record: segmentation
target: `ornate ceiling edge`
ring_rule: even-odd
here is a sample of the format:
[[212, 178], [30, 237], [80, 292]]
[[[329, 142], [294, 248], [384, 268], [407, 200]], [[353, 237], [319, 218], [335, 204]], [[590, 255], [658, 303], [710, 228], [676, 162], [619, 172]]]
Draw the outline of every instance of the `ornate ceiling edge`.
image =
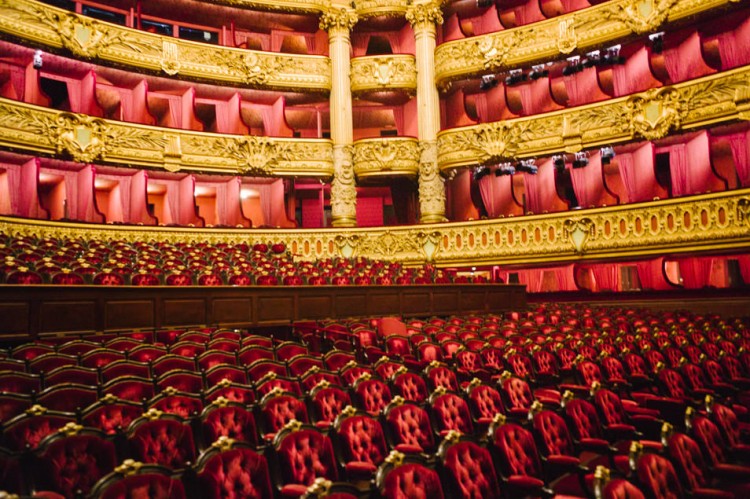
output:
[[482, 124], [442, 131], [438, 136], [438, 160], [441, 171], [469, 165], [498, 163], [504, 160], [566, 152], [571, 153], [585, 149], [637, 140], [656, 140], [671, 134], [730, 121], [750, 119], [750, 67], [746, 66], [672, 86], [656, 88], [640, 93], [574, 108], [510, 120]]
[[403, 54], [391, 55], [359, 57], [351, 59], [351, 68], [350, 73], [352, 93], [356, 94], [371, 91], [378, 91], [398, 89], [405, 90], [411, 94], [416, 93], [417, 78], [416, 60], [414, 56]]
[[458, 223], [376, 228], [272, 230], [260, 229], [208, 229], [79, 224], [0, 217], [0, 232], [8, 234], [133, 241], [203, 241], [213, 244], [221, 242], [283, 242], [298, 259], [311, 260], [336, 257], [364, 257], [399, 261], [409, 264], [431, 262], [440, 266], [490, 264], [534, 264], [591, 260], [634, 258], [705, 251], [750, 250], [750, 188], [696, 196], [578, 211]]
[[74, 160], [81, 163], [99, 163], [157, 168], [173, 172], [183, 170], [261, 176], [297, 176], [330, 177], [333, 173], [332, 144], [329, 139], [296, 139], [255, 136], [214, 134], [165, 128], [115, 121], [55, 110], [0, 98], [0, 146], [32, 154], [39, 154]]
[[576, 53], [580, 53], [609, 44], [617, 43], [633, 35], [642, 35], [660, 30], [666, 24], [686, 19], [735, 4], [741, 4], [741, 0], [612, 0], [551, 19], [515, 28], [445, 43], [437, 48], [435, 54], [436, 82], [440, 88], [447, 88], [450, 81], [473, 75], [490, 72], [497, 72], [503, 69], [543, 62]]
[[68, 53], [77, 58], [174, 77], [252, 88], [291, 90], [307, 89], [326, 93], [331, 87], [331, 71], [329, 58], [323, 56], [282, 54], [224, 47], [167, 37], [103, 22], [44, 4], [35, 0], [0, 0], [0, 34], [39, 46]]
[[357, 14], [360, 18], [381, 17], [404, 17], [411, 2], [402, 0], [356, 0], [356, 8]]
[[234, 7], [263, 11], [274, 12], [303, 13], [321, 13], [327, 10], [330, 6], [330, 0], [200, 0], [203, 2]]
[[415, 179], [419, 173], [420, 148], [418, 139], [405, 137], [385, 137], [364, 139], [357, 141], [353, 144], [353, 165], [355, 174], [359, 179], [377, 177], [384, 177], [407, 176]]

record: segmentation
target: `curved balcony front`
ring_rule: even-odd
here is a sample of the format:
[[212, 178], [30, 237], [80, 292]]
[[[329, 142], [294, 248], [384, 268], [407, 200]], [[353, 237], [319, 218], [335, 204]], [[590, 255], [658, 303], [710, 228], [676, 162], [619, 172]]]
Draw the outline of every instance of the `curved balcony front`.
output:
[[2, 1], [0, 3], [0, 35], [51, 50], [69, 54], [77, 58], [154, 74], [212, 83], [251, 88], [293, 91], [305, 90], [319, 92], [329, 92], [331, 87], [331, 72], [330, 59], [325, 56], [284, 54], [217, 46], [153, 34], [100, 21], [47, 5], [34, 0]]
[[354, 95], [365, 95], [375, 93], [388, 93], [399, 92], [414, 96], [417, 86], [417, 73], [415, 56], [407, 54], [356, 57], [351, 60], [351, 88]]
[[378, 178], [385, 178], [402, 177], [417, 178], [419, 171], [420, 148], [418, 139], [410, 137], [382, 137], [357, 140], [353, 145], [353, 152], [354, 172], [359, 180]]

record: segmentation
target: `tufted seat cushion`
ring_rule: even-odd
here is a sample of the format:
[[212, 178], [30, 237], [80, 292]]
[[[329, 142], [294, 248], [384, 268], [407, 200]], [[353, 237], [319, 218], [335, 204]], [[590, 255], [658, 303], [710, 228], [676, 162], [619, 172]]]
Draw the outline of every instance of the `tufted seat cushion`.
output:
[[168, 419], [146, 421], [136, 427], [129, 438], [136, 460], [148, 463], [153, 463], [176, 469], [183, 468], [194, 460], [195, 454], [193, 436], [190, 427], [176, 420]]
[[431, 408], [439, 433], [443, 436], [450, 430], [455, 430], [465, 434], [470, 434], [473, 430], [472, 422], [468, 404], [458, 395], [451, 393], [447, 393], [434, 398]]
[[279, 458], [283, 484], [281, 492], [284, 497], [299, 497], [316, 478], [322, 477], [335, 482], [338, 477], [332, 445], [329, 438], [316, 430], [303, 428], [285, 436], [277, 445], [277, 454]]
[[637, 461], [637, 475], [639, 480], [643, 487], [651, 497], [656, 497], [666, 499], [677, 499], [682, 497], [682, 489], [672, 464], [666, 459], [655, 454], [645, 454]]
[[493, 499], [502, 497], [493, 463], [489, 451], [470, 441], [461, 441], [449, 447], [445, 453], [443, 463], [450, 476], [458, 494], [463, 498], [476, 498]]
[[434, 471], [420, 464], [414, 463], [406, 463], [392, 470], [385, 478], [384, 483], [383, 498], [392, 499], [441, 499], [444, 497], [438, 474]]
[[351, 401], [347, 392], [338, 387], [330, 386], [329, 387], [316, 390], [312, 396], [312, 400], [317, 416], [316, 424], [320, 427], [325, 427], [330, 426], [346, 405], [351, 405]]
[[505, 424], [496, 429], [493, 436], [493, 444], [498, 450], [501, 457], [502, 473], [507, 479], [515, 494], [521, 493], [526, 494], [539, 493], [544, 486], [544, 482], [540, 479], [542, 475], [541, 466], [537, 453], [532, 434], [517, 424]]
[[125, 430], [130, 424], [130, 423], [141, 415], [143, 411], [139, 406], [115, 402], [110, 404], [102, 405], [86, 412], [82, 417], [81, 421], [84, 425], [100, 429], [108, 435], [112, 435]]
[[378, 421], [364, 415], [355, 415], [345, 419], [341, 422], [337, 432], [346, 463], [345, 468], [348, 478], [361, 479], [368, 479], [372, 477], [377, 468], [383, 461], [387, 453], [387, 448], [382, 428]]
[[71, 416], [43, 414], [45, 415], [33, 415], [23, 414], [11, 420], [6, 427], [3, 428], [3, 446], [12, 451], [21, 451], [25, 449], [35, 449], [44, 438], [53, 433], [66, 424], [73, 421], [72, 414]]
[[606, 484], [602, 492], [602, 499], [645, 499], [643, 492], [631, 483], [624, 479], [613, 479]]
[[182, 482], [165, 475], [155, 474], [142, 474], [140, 475], [129, 476], [117, 481], [105, 489], [99, 496], [100, 499], [128, 499], [135, 498], [184, 499], [186, 496]]
[[93, 435], [77, 435], [56, 439], [50, 442], [43, 450], [39, 457], [39, 468], [43, 472], [39, 475], [47, 479], [44, 488], [61, 494], [66, 497], [74, 497], [87, 494], [96, 482], [103, 476], [112, 471], [116, 463], [114, 443]]
[[392, 398], [390, 390], [384, 382], [378, 379], [370, 379], [358, 382], [355, 389], [358, 397], [361, 402], [361, 407], [367, 412], [373, 415], [376, 415], [389, 404]]
[[214, 442], [220, 437], [224, 436], [234, 440], [243, 441], [253, 446], [257, 445], [257, 433], [255, 421], [253, 414], [243, 407], [235, 405], [228, 405], [224, 407], [218, 407], [205, 414], [202, 419], [202, 428], [207, 442]]
[[394, 448], [399, 451], [407, 453], [422, 452], [433, 452], [435, 447], [432, 430], [427, 413], [424, 409], [412, 404], [404, 404], [393, 408], [386, 414], [386, 420], [392, 436], [394, 440]]
[[201, 491], [201, 497], [212, 499], [265, 499], [273, 496], [268, 466], [264, 457], [247, 448], [235, 448], [217, 454], [207, 461], [198, 475]]
[[408, 372], [396, 376], [393, 380], [393, 385], [396, 393], [405, 399], [413, 402], [420, 403], [426, 400], [428, 396], [427, 387], [423, 378], [414, 373]]
[[291, 395], [280, 395], [269, 400], [262, 409], [265, 424], [266, 438], [271, 439], [284, 426], [293, 419], [302, 422], [308, 422], [308, 415], [305, 405], [302, 401]]
[[432, 368], [427, 371], [427, 377], [432, 388], [443, 387], [449, 391], [458, 391], [458, 384], [454, 372], [444, 366], [438, 366]]

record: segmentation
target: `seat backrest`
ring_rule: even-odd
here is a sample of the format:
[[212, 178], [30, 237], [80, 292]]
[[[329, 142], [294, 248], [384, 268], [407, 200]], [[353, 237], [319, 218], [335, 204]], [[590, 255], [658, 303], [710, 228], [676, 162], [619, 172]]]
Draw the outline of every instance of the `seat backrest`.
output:
[[96, 428], [108, 435], [112, 435], [124, 432], [134, 420], [141, 416], [143, 412], [143, 407], [141, 403], [125, 400], [120, 400], [113, 396], [105, 396], [84, 409], [81, 416], [81, 423], [86, 426]]
[[384, 499], [411, 498], [420, 498], [443, 499], [444, 496], [439, 476], [435, 471], [419, 463], [407, 462], [391, 469], [384, 475], [380, 484], [381, 495]]
[[725, 443], [723, 438], [719, 429], [714, 423], [704, 416], [696, 416], [692, 423], [693, 431], [692, 435], [698, 443], [705, 454], [710, 466], [714, 466], [727, 462], [727, 457], [724, 449]]
[[542, 450], [545, 455], [560, 455], [575, 456], [575, 449], [571, 437], [566, 424], [563, 418], [555, 412], [548, 410], [544, 410], [534, 415], [532, 423], [535, 432], [543, 446]]
[[508, 410], [513, 409], [528, 410], [533, 402], [533, 395], [529, 386], [524, 380], [516, 377], [512, 377], [503, 381], [501, 386], [504, 404]]
[[426, 371], [426, 375], [430, 385], [433, 390], [438, 387], [442, 387], [449, 391], [458, 391], [458, 385], [455, 374], [452, 370], [445, 366], [440, 366], [428, 367]]
[[351, 400], [349, 394], [339, 386], [321, 386], [314, 389], [311, 394], [311, 400], [316, 418], [318, 423], [328, 424], [332, 424], [345, 407], [351, 405]]
[[339, 420], [337, 430], [338, 439], [340, 443], [344, 462], [368, 463], [376, 467], [382, 463], [387, 454], [387, 447], [382, 427], [376, 419], [364, 414], [356, 414]]
[[605, 425], [622, 424], [627, 424], [626, 419], [626, 415], [620, 399], [614, 392], [606, 389], [599, 389], [594, 396], [594, 402]]
[[602, 426], [594, 406], [588, 401], [580, 399], [575, 399], [568, 402], [565, 407], [565, 413], [571, 424], [575, 439], [593, 438], [602, 439]]
[[135, 459], [143, 462], [157, 464], [174, 469], [182, 469], [195, 459], [195, 449], [192, 431], [190, 426], [182, 422], [178, 417], [165, 414], [153, 419], [144, 416], [132, 422], [128, 432], [128, 440]]
[[465, 400], [455, 393], [445, 393], [431, 399], [431, 409], [436, 425], [436, 430], [442, 433], [452, 430], [458, 431], [464, 434], [471, 434], [473, 430], [472, 420], [468, 405]]
[[680, 482], [672, 465], [669, 460], [655, 454], [647, 453], [638, 459], [636, 471], [640, 483], [649, 496], [658, 499], [675, 499], [683, 497], [682, 490]]
[[278, 435], [274, 444], [282, 474], [282, 479], [285, 484], [292, 484], [311, 485], [317, 477], [321, 477], [329, 480], [336, 481], [338, 477], [338, 473], [331, 441], [327, 436], [311, 427], [304, 427], [291, 431], [285, 430]]
[[308, 414], [304, 402], [291, 394], [281, 394], [262, 400], [261, 412], [263, 416], [263, 421], [265, 425], [265, 430], [269, 433], [275, 433], [282, 429], [285, 425], [293, 419], [304, 423], [308, 422]]
[[355, 392], [360, 403], [360, 407], [372, 415], [376, 415], [390, 403], [392, 396], [389, 388], [382, 380], [374, 378], [372, 379], [362, 379], [357, 382], [355, 386]]
[[542, 474], [541, 465], [532, 434], [521, 426], [513, 423], [507, 423], [495, 428], [492, 438], [492, 443], [499, 453], [504, 476], [519, 475], [541, 478]]
[[258, 442], [258, 435], [254, 415], [241, 404], [223, 399], [216, 403], [208, 405], [204, 410], [200, 417], [201, 430], [206, 444], [215, 442], [221, 437], [226, 437], [238, 441], [245, 442], [254, 447]]
[[679, 475], [684, 482], [687, 490], [694, 490], [705, 487], [711, 480], [707, 477], [708, 470], [702, 457], [700, 448], [696, 442], [685, 434], [679, 433], [675, 433], [667, 440], [668, 453], [672, 462], [680, 472]]
[[499, 392], [493, 387], [486, 385], [477, 385], [469, 390], [468, 396], [470, 409], [475, 419], [480, 419], [491, 420], [497, 414], [502, 412], [503, 407], [501, 398]]
[[406, 372], [398, 375], [393, 379], [392, 383], [396, 394], [401, 396], [405, 399], [413, 402], [420, 403], [426, 400], [428, 396], [427, 386], [423, 378], [417, 374], [410, 372]]
[[730, 447], [733, 447], [742, 443], [739, 422], [736, 414], [732, 409], [727, 406], [722, 404], [714, 403], [712, 413], [712, 419]]
[[447, 473], [451, 486], [451, 497], [458, 497], [468, 499], [472, 498], [495, 499], [502, 497], [496, 471], [493, 464], [492, 458], [488, 450], [469, 440], [463, 440], [445, 448], [441, 446], [442, 464]]
[[617, 478], [607, 482], [602, 491], [602, 495], [601, 499], [645, 499], [643, 492], [630, 482], [621, 478]]
[[231, 497], [239, 497], [251, 499], [262, 499], [273, 497], [273, 492], [268, 465], [265, 458], [247, 446], [235, 443], [225, 449], [212, 447], [206, 451], [199, 457], [196, 474], [200, 490], [199, 496], [208, 499], [221, 499]]
[[385, 418], [395, 445], [402, 444], [419, 447], [425, 452], [431, 452], [435, 450], [435, 444], [432, 430], [428, 415], [425, 410], [415, 404], [406, 403], [390, 408], [386, 413]]
[[136, 463], [124, 463], [124, 465], [117, 468], [117, 470], [103, 477], [92, 490], [91, 497], [96, 497], [100, 499], [121, 499], [141, 497], [145, 491], [149, 498], [170, 499], [186, 499], [186, 494], [182, 483], [179, 479], [171, 477], [171, 471], [161, 466]]

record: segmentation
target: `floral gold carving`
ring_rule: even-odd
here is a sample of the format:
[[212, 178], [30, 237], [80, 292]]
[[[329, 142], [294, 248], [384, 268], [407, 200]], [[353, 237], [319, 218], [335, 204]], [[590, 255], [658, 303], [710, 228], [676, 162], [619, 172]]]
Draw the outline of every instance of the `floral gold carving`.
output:
[[596, 230], [595, 223], [589, 218], [582, 218], [580, 219], [570, 219], [565, 221], [563, 225], [565, 238], [566, 236], [574, 247], [577, 254], [583, 254], [585, 249], [586, 243], [589, 238], [596, 235]]
[[358, 0], [356, 3], [356, 9], [357, 13], [360, 18], [379, 17], [383, 16], [390, 17], [403, 17], [408, 9], [407, 3], [402, 0]]
[[161, 68], [167, 75], [174, 76], [179, 72], [181, 65], [180, 61], [179, 46], [172, 41], [164, 39], [162, 43], [162, 51]]
[[351, 76], [352, 92], [357, 93], [372, 90], [377, 90], [401, 88], [412, 92], [416, 90], [416, 66], [414, 56], [401, 54], [395, 55], [368, 57], [360, 57], [352, 59]]
[[439, 1], [431, 0], [433, 1], [426, 2], [414, 3], [407, 9], [406, 16], [407, 21], [416, 29], [420, 26], [429, 25], [441, 25], [443, 22], [442, 10]]
[[319, 23], [320, 29], [327, 31], [335, 29], [343, 30], [348, 32], [355, 26], [358, 21], [357, 13], [352, 9], [345, 7], [331, 7], [321, 15]]
[[625, 23], [632, 32], [639, 35], [655, 31], [666, 21], [670, 14], [670, 10], [680, 0], [628, 0], [615, 4], [610, 11], [605, 11], [605, 16], [612, 19]]
[[244, 136], [235, 140], [226, 141], [226, 153], [237, 161], [237, 172], [244, 175], [263, 176], [268, 176], [272, 174], [274, 165], [276, 164], [281, 153], [268, 137]]
[[435, 141], [425, 141], [420, 144], [419, 185], [420, 220], [424, 223], [433, 223], [445, 221], [445, 193], [444, 180], [439, 172], [437, 160], [437, 145]]
[[352, 146], [334, 145], [333, 152], [334, 175], [331, 185], [331, 203], [332, 223], [338, 227], [343, 227], [356, 225], [356, 189], [354, 171], [352, 161]]
[[417, 139], [395, 137], [392, 138], [365, 139], [354, 143], [353, 150], [354, 170], [358, 177], [376, 176], [411, 175], [416, 177], [419, 171], [419, 146]]
[[101, 158], [104, 154], [107, 141], [107, 123], [100, 119], [69, 113], [61, 113], [54, 122], [48, 124], [48, 133], [56, 147], [56, 154], [70, 157], [78, 162], [87, 163]]
[[669, 132], [680, 128], [681, 120], [681, 105], [679, 93], [669, 88], [664, 89], [652, 89], [642, 94], [636, 95], [628, 99], [626, 103], [630, 120], [634, 133], [648, 140], [655, 140], [666, 136]]
[[561, 54], [569, 54], [577, 48], [577, 37], [575, 29], [574, 18], [567, 18], [561, 20], [559, 24], [559, 35], [557, 43], [558, 48]]

